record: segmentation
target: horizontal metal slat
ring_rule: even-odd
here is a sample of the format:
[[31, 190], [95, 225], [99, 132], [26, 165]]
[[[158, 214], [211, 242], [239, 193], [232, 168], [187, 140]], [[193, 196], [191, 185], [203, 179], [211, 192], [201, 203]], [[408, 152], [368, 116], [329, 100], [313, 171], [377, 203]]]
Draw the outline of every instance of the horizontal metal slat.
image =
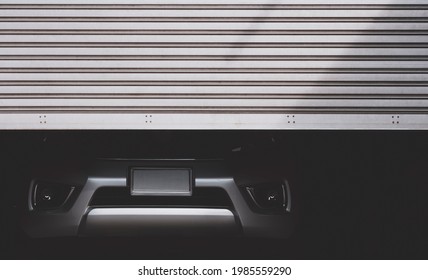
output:
[[[319, 114], [335, 114], [339, 117], [342, 115], [350, 114], [399, 115], [404, 114], [408, 115], [421, 114], [428, 114], [427, 107], [411, 107], [407, 106], [393, 107], [388, 106], [382, 107], [354, 107], [356, 106], [346, 107], [343, 106], [339, 107], [297, 107], [293, 106], [281, 107], [263, 107], [259, 106], [255, 107], [231, 106], [211, 107], [182, 107], [178, 106], [174, 107], [156, 106], [132, 107], [128, 106], [122, 107], [106, 107], [102, 106], [94, 107], [71, 106], [55, 107], [20, 107], [2, 107], [0, 110], [0, 119], [2, 114], [32, 114], [36, 113], [41, 114], [73, 114], [82, 116], [87, 115], [100, 113], [117, 115], [118, 114], [169, 114], [186, 114], [190, 115], [205, 114], [209, 115], [213, 113], [213, 117], [218, 114], [251, 114], [260, 115], [261, 119], [264, 114], [300, 114], [315, 117]], [[36, 119], [34, 119], [33, 126], [37, 124]], [[106, 120], [113, 118], [110, 115]], [[141, 118], [138, 122], [143, 123]]]
[[321, 57], [330, 56], [402, 56], [410, 55], [415, 56], [428, 56], [428, 48], [238, 48], [234, 49], [230, 48], [174, 48], [173, 46], [169, 48], [76, 48], [0, 48], [0, 56], [101, 56], [190, 56], [209, 56], [230, 57], [237, 56], [241, 57], [252, 56], [264, 57], [281, 56], [317, 56]]
[[377, 108], [382, 107], [404, 107], [427, 108], [428, 104], [428, 99], [412, 100], [400, 100], [378, 99], [362, 100], [344, 99], [330, 99], [326, 100], [320, 99], [226, 99], [208, 99], [190, 98], [177, 100], [171, 99], [95, 99], [34, 99], [29, 98], [25, 99], [5, 99], [0, 101], [1, 108], [16, 107], [21, 107], [24, 111], [26, 107], [55, 108], [77, 107], [94, 109], [98, 107], [121, 108], [137, 108], [156, 107], [165, 109], [176, 108], [188, 109], [195, 108], [206, 108], [209, 110], [215, 108], [225, 108], [229, 107], [254, 109], [268, 107], [274, 108], [289, 107], [299, 108], [300, 107], [312, 107], [316, 108], [327, 107], [332, 107], [336, 108], [345, 107], [364, 107], [369, 108], [373, 107]]
[[55, 113], [51, 112], [42, 114], [36, 112], [0, 114], [0, 126], [6, 129], [123, 129], [208, 129], [253, 129], [265, 130], [270, 129], [310, 129], [314, 130], [325, 129], [380, 129], [391, 130], [424, 129], [428, 121], [427, 113], [421, 113], [403, 114], [397, 117], [396, 110], [394, 115], [390, 113], [330, 113], [326, 112], [313, 114], [309, 113], [292, 114], [274, 113], [227, 113], [219, 112], [215, 114], [193, 113], [162, 113], [152, 114], [133, 112], [104, 113], [100, 112], [89, 112], [85, 114], [80, 114], [72, 112], [64, 113]]
[[198, 43], [232, 43], [236, 44], [257, 43], [428, 43], [428, 36], [416, 35], [378, 35], [374, 36], [364, 35], [360, 36], [354, 35], [318, 35], [306, 36], [284, 35], [257, 35], [253, 36], [243, 35], [172, 35], [2, 35], [0, 38], [0, 43], [60, 43], [75, 43], [79, 42], [88, 43], [106, 43], [110, 42], [121, 43]]
[[92, 68], [101, 71], [106, 68], [117, 69], [162, 69], [165, 71], [172, 69], [205, 69], [214, 71], [217, 69], [250, 69], [254, 70], [261, 69], [304, 69], [310, 71], [313, 69], [324, 69], [327, 71], [333, 71], [333, 69], [384, 69], [385, 71], [389, 69], [428, 69], [428, 64], [424, 61], [382, 61], [381, 63], [377, 61], [284, 61], [210, 61], [154, 61], [150, 60], [146, 61], [131, 61], [109, 60], [101, 61], [81, 60], [77, 61], [71, 60], [58, 60], [54, 61], [38, 60], [0, 60], [0, 68], [9, 69], [34, 68], [34, 69], [43, 68], [71, 69], [75, 68], [79, 69]]
[[315, 9], [309, 10], [304, 9], [300, 10], [279, 9], [275, 7], [270, 8], [266, 8], [259, 10], [222, 10], [208, 9], [198, 10], [196, 14], [194, 10], [174, 9], [161, 9], [157, 10], [149, 9], [112, 10], [94, 9], [78, 9], [74, 10], [64, 9], [47, 9], [43, 10], [37, 9], [0, 9], [0, 17], [10, 17], [35, 18], [39, 17], [48, 18], [61, 18], [65, 17], [76, 18], [94, 18], [98, 17], [107, 18], [111, 17], [116, 18], [142, 18], [146, 17], [153, 18], [250, 18], [254, 20], [258, 18], [353, 18], [374, 18], [378, 17], [387, 18], [423, 18], [428, 17], [428, 10], [387, 10], [383, 9], [375, 10], [349, 10], [345, 9], [341, 10], [328, 9], [320, 10]]
[[419, 5], [426, 4], [426, 0], [377, 0], [375, 3], [371, 0], [298, 0], [277, 0], [273, 3], [267, 0], [234, 0], [233, 3], [229, 0], [205, 0], [202, 4], [200, 0], [145, 0], [143, 3], [142, 0], [68, 0], [63, 2], [59, 0], [3, 0], [2, 5], [23, 5], [27, 4], [36, 5], [50, 4], [63, 5], [89, 5], [87, 4], [96, 5], [136, 5], [140, 4], [149, 5], [186, 5], [190, 4], [205, 5], [228, 5], [232, 4], [236, 5], [269, 5], [273, 6], [280, 5], [300, 4], [309, 5], [331, 5], [344, 4], [367, 5], [369, 6], [374, 4], [377, 5]]
[[297, 73], [314, 74], [318, 73], [337, 74], [389, 74], [387, 73], [396, 74], [402, 73], [405, 74], [424, 74], [428, 72], [428, 69], [402, 68], [399, 69], [395, 68], [362, 68], [334, 68], [330, 69], [322, 68], [243, 68], [218, 68], [214, 69], [210, 68], [100, 68], [55, 68], [51, 67], [49, 68], [0, 68], [0, 73], [71, 73], [78, 73], [82, 74], [93, 73], [165, 73], [169, 74], [174, 73], [195, 73], [199, 74], [204, 73], [255, 73], [259, 74], [282, 73]]
[[29, 86], [0, 86], [0, 92], [4, 95], [39, 95], [41, 94], [62, 97], [60, 96], [69, 94], [76, 95], [102, 95], [111, 95], [119, 97], [123, 95], [155, 95], [166, 96], [174, 94], [200, 95], [219, 94], [227, 95], [242, 94], [251, 96], [263, 94], [270, 95], [274, 94], [279, 95], [297, 94], [304, 95], [309, 95], [322, 94], [327, 96], [334, 95], [358, 94], [364, 96], [374, 94], [391, 95], [423, 95], [428, 94], [428, 86], [384, 86], [376, 85], [367, 87], [363, 84], [359, 86], [272, 86], [265, 87], [263, 86], [198, 86], [194, 85], [190, 86], [122, 86], [118, 87], [106, 86], [99, 86], [95, 87], [79, 85], [67, 86], [40, 86], [35, 85]]
[[255, 23], [243, 22], [232, 22], [228, 23], [214, 22], [201, 22], [197, 24], [178, 22], [173, 23], [169, 22], [136, 22], [132, 23], [126, 22], [96, 22], [58, 22], [54, 24], [43, 22], [0, 22], [0, 30], [23, 31], [33, 32], [37, 30], [55, 30], [59, 32], [64, 31], [82, 31], [86, 30], [90, 31], [113, 30], [119, 32], [125, 32], [135, 30], [150, 30], [164, 33], [181, 30], [198, 31], [243, 31], [249, 34], [260, 30], [267, 31], [277, 31], [286, 30], [303, 31], [307, 30], [312, 31], [329, 31], [333, 30], [348, 31], [354, 30], [359, 31], [370, 32], [375, 30], [408, 31], [422, 30], [427, 32], [428, 28], [428, 23], [416, 23], [412, 22], [398, 23], [370, 23], [364, 22], [344, 23], [340, 24], [327, 22], [312, 23], [314, 22], [292, 22], [288, 23], [260, 22]]
[[274, 73], [265, 74], [261, 73], [254, 74], [250, 73], [230, 73], [226, 74], [218, 73], [189, 73], [128, 73], [105, 73], [101, 74], [93, 73], [87, 73], [83, 74], [77, 73], [22, 73], [19, 75], [12, 73], [0, 73], [0, 81], [95, 81], [141, 81], [159, 81], [163, 82], [174, 81], [182, 81], [195, 82], [199, 81], [214, 82], [228, 81], [253, 82], [257, 81], [264, 82], [311, 81], [336, 81], [373, 82], [392, 81], [401, 82], [426, 81], [428, 84], [428, 74], [330, 74], [326, 73], [320, 74], [310, 74], [290, 73], [286, 74]]

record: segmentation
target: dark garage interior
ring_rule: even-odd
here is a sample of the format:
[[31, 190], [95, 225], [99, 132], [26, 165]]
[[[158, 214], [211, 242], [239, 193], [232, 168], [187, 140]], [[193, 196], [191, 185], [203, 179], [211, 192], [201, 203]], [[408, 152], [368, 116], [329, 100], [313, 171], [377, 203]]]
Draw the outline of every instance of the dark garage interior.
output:
[[[0, 133], [1, 165], [1, 221], [0, 256], [4, 259], [424, 259], [428, 258], [428, 133], [421, 131], [4, 131]], [[261, 168], [269, 168], [270, 162], [280, 162], [291, 169], [286, 171], [292, 179], [295, 204], [296, 227], [291, 237], [286, 239], [269, 239], [238, 237], [207, 238], [179, 237], [173, 235], [165, 237], [135, 237], [130, 238], [96, 237], [47, 238], [35, 239], [28, 237], [20, 226], [20, 213], [25, 210], [26, 189], [29, 183], [31, 170], [49, 163], [60, 167], [70, 162], [76, 162], [82, 165], [96, 158], [167, 158], [224, 159], [232, 170], [238, 169], [247, 162], [252, 162]], [[232, 151], [240, 146], [241, 154], [237, 157]]]

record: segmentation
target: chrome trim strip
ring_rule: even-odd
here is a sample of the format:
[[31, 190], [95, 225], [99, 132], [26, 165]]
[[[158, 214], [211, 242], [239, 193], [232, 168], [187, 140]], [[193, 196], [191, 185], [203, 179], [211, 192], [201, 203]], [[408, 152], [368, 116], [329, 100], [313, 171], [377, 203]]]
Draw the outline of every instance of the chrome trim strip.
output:
[[217, 209], [195, 208], [97, 208], [90, 210], [87, 216], [149, 216], [166, 217], [170, 218], [175, 217], [205, 217], [209, 216], [228, 217], [233, 217], [233, 213], [229, 210], [225, 209]]
[[81, 229], [81, 235], [127, 236], [146, 235], [181, 235], [185, 236], [204, 235], [224, 235], [237, 234], [239, 231], [234, 215], [230, 210], [224, 209], [184, 208], [98, 208], [89, 210]]

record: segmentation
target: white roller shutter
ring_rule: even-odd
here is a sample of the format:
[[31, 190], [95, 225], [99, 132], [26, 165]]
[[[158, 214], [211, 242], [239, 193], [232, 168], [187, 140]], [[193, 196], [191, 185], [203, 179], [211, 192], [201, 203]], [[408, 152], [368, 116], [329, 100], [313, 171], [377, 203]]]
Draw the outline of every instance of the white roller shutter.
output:
[[0, 3], [0, 129], [371, 129], [428, 129], [428, 2], [424, 0], [280, 0], [276, 1], [258, 0], [163, 0], [68, 0], [5, 0]]

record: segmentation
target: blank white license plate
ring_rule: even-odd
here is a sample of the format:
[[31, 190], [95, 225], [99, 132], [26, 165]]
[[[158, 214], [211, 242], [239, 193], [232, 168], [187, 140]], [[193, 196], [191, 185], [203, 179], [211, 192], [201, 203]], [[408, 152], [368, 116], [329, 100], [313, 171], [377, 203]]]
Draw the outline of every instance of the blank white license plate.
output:
[[131, 195], [140, 196], [192, 196], [192, 170], [189, 168], [140, 168], [136, 167], [131, 169], [130, 176]]

